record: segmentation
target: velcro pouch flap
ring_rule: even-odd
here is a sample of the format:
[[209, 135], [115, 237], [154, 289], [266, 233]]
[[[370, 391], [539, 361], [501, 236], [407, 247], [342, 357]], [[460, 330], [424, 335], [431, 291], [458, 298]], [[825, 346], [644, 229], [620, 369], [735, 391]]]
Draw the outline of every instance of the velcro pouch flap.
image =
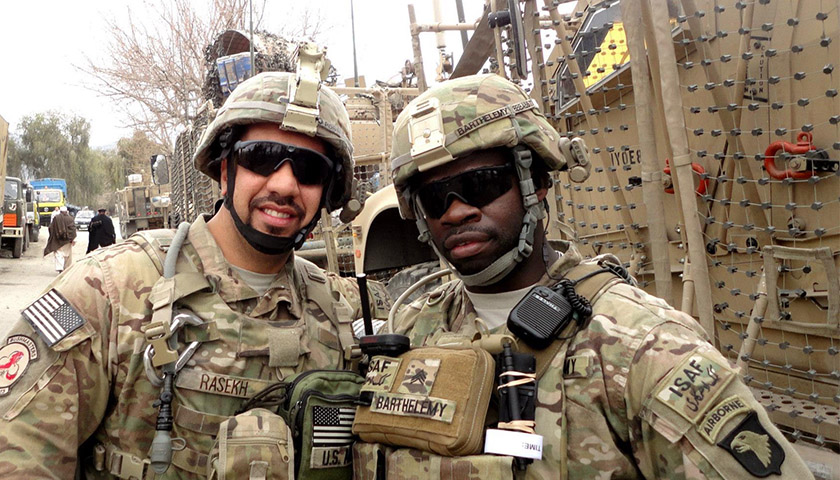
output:
[[421, 347], [405, 353], [398, 358], [373, 357], [363, 391], [371, 391], [373, 398], [370, 407], [359, 407], [352, 429], [363, 441], [409, 447], [446, 456], [459, 456], [480, 453], [484, 424], [492, 389], [495, 363], [490, 354], [482, 349], [468, 348]]
[[282, 417], [265, 409], [255, 408], [220, 423], [218, 436], [209, 457], [207, 474], [210, 479], [226, 480], [257, 478], [272, 480], [294, 480], [294, 453], [291, 443], [291, 431]]

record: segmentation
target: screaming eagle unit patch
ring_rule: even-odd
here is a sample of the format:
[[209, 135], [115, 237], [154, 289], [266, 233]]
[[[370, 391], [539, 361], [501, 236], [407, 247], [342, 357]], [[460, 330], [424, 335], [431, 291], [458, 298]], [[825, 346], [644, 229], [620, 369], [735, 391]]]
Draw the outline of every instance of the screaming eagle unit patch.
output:
[[727, 435], [716, 445], [728, 451], [752, 476], [763, 478], [772, 474], [781, 475], [781, 466], [785, 459], [785, 452], [781, 446], [763, 426], [756, 412], [752, 411]]

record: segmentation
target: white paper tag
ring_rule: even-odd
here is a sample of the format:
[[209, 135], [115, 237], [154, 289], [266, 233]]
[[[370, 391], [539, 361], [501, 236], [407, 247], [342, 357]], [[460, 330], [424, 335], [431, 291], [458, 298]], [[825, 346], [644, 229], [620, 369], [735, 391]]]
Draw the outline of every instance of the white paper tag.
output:
[[543, 437], [539, 435], [507, 430], [493, 429], [486, 429], [485, 446], [484, 453], [496, 454], [541, 460], [542, 456], [543, 441]]

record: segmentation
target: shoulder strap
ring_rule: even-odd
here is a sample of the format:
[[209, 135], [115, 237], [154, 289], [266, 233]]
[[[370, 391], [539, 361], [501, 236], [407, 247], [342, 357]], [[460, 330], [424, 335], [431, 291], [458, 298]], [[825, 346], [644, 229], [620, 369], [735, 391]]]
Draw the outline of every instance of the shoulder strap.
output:
[[172, 309], [175, 302], [196, 292], [212, 288], [204, 275], [196, 271], [178, 272], [171, 278], [165, 278], [163, 274], [165, 258], [176, 232], [169, 229], [157, 229], [138, 232], [126, 239], [142, 247], [161, 275], [153, 286], [148, 299], [152, 303], [153, 313], [151, 322], [144, 326], [144, 332], [147, 342], [155, 347], [153, 362], [155, 367], [174, 362], [177, 358], [177, 353], [168, 342], [171, 335], [170, 325], [172, 318]]
[[[579, 281], [575, 286], [576, 293], [586, 298], [593, 305], [608, 288], [614, 285], [625, 281], [613, 265], [605, 266], [598, 262], [582, 262], [567, 271], [564, 277], [574, 281]], [[553, 359], [568, 340], [557, 339], [547, 349], [531, 352], [536, 358], [536, 378], [539, 379], [547, 370]]]
[[337, 331], [341, 348], [347, 363], [354, 362], [360, 358], [361, 353], [354, 339], [352, 327], [353, 317], [353, 309], [347, 300], [337, 292], [330, 288], [329, 281], [323, 271], [313, 263], [298, 256], [294, 256], [295, 266], [295, 274], [300, 280], [299, 284], [304, 285], [303, 292], [305, 298], [314, 302], [324, 313], [335, 327]]
[[130, 236], [127, 240], [140, 246], [146, 253], [154, 264], [159, 273], [163, 276], [163, 265], [166, 253], [170, 245], [175, 234], [175, 231], [170, 229], [157, 229], [153, 230], [146, 230], [140, 231]]
[[577, 294], [583, 296], [593, 305], [608, 288], [625, 280], [612, 267], [614, 265], [606, 266], [600, 263], [592, 262], [587, 262], [578, 264], [566, 273], [565, 277], [573, 281], [581, 280], [575, 284], [575, 290]]

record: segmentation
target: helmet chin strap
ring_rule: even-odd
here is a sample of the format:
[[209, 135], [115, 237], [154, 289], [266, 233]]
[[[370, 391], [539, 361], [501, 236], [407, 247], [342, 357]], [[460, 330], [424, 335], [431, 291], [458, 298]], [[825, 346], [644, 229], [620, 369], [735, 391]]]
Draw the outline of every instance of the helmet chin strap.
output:
[[514, 159], [525, 212], [517, 246], [508, 251], [482, 270], [474, 274], [467, 275], [460, 272], [448, 262], [431, 239], [431, 235], [419, 202], [414, 201], [416, 223], [420, 234], [417, 240], [430, 244], [437, 254], [467, 286], [483, 286], [495, 284], [509, 274], [517, 265], [530, 256], [533, 250], [534, 236], [538, 221], [544, 218], [546, 214], [543, 203], [538, 200], [530, 168], [533, 161], [531, 151], [527, 148], [519, 145], [513, 148]]
[[224, 204], [230, 213], [236, 228], [250, 246], [262, 253], [270, 255], [277, 255], [289, 252], [293, 249], [298, 249], [304, 242], [319, 220], [321, 208], [319, 208], [314, 217], [305, 227], [296, 233], [294, 237], [285, 237], [270, 235], [259, 231], [242, 221], [235, 210], [233, 203], [236, 168], [233, 161], [227, 161], [227, 193], [224, 199]]

